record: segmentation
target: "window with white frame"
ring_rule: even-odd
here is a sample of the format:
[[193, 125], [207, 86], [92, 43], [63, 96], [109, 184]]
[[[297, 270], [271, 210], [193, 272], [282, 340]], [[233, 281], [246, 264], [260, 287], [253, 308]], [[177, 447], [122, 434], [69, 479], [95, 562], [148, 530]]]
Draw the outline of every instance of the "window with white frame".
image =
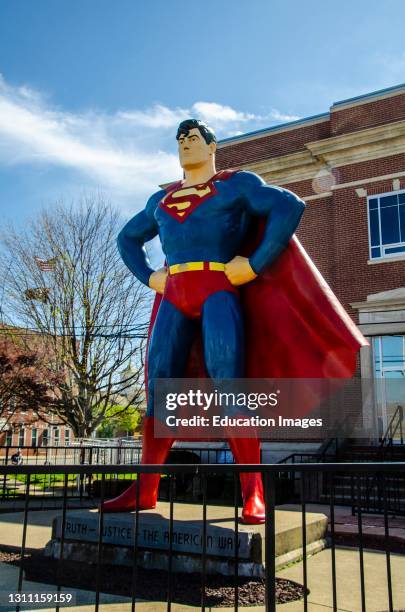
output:
[[18, 446], [22, 447], [23, 446], [25, 445], [25, 428], [22, 426], [21, 426], [18, 433]]
[[47, 445], [48, 447], [49, 439], [49, 429], [44, 429], [42, 433], [42, 446], [46, 447]]
[[31, 444], [34, 448], [35, 447], [38, 445], [38, 429], [36, 428], [32, 428], [31, 433]]
[[12, 445], [13, 437], [13, 433], [12, 429], [8, 429], [6, 433], [6, 446], [10, 446]]
[[368, 211], [369, 233], [370, 259], [378, 259], [394, 257], [402, 254], [405, 255], [405, 190], [387, 193], [367, 197]]

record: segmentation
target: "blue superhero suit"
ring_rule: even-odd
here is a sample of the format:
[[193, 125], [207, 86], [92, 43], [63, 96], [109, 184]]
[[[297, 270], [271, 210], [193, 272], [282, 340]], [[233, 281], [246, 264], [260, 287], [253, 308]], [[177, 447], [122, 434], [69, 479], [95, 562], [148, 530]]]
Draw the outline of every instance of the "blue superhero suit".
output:
[[[155, 378], [191, 376], [198, 379], [208, 375], [216, 379], [239, 377], [258, 378], [305, 378], [309, 383], [309, 393], [302, 393], [302, 387], [289, 397], [286, 416], [301, 417], [309, 414], [324, 396], [316, 392], [310, 381], [320, 378], [332, 379], [335, 389], [355, 372], [358, 349], [368, 344], [293, 234], [304, 210], [304, 203], [290, 191], [266, 185], [255, 173], [223, 170], [206, 183], [185, 188], [178, 182], [151, 196], [145, 209], [133, 218], [120, 233], [118, 243], [123, 260], [138, 279], [147, 284], [152, 271], [144, 251], [144, 243], [159, 234], [168, 267], [168, 275], [163, 296], [155, 295], [149, 330], [149, 349], [145, 372], [148, 387], [148, 411], [143, 423], [142, 463], [162, 465], [166, 460], [175, 434], [157, 427], [153, 413], [153, 390]], [[156, 507], [160, 473], [143, 474], [120, 496], [103, 504], [104, 511], [117, 512]], [[265, 522], [265, 505], [261, 473], [241, 473], [240, 477], [243, 503], [242, 522], [254, 524]], [[224, 432], [236, 462], [243, 464], [257, 464], [261, 462], [258, 436], [244, 438], [228, 427]], [[253, 269], [260, 276], [238, 289], [232, 286], [225, 274], [225, 264], [238, 254], [248, 256]], [[198, 427], [191, 438], [203, 436]], [[203, 348], [199, 342], [202, 331]], [[181, 434], [178, 439], [189, 439]]]
[[185, 188], [179, 182], [152, 195], [144, 209], [127, 223], [118, 236], [118, 248], [126, 265], [140, 281], [147, 285], [152, 271], [144, 249], [144, 244], [159, 234], [169, 273], [163, 298], [159, 308], [149, 345], [148, 362], [148, 401], [147, 416], [153, 416], [153, 387], [155, 378], [183, 377], [195, 331], [196, 320], [201, 319], [205, 366], [211, 378], [225, 378], [244, 377], [244, 345], [242, 316], [237, 289], [231, 285], [224, 273], [224, 265], [239, 253], [253, 217], [265, 217], [265, 227], [261, 241], [249, 259], [252, 269], [258, 274], [273, 262], [288, 244], [299, 222], [305, 207], [305, 203], [289, 190], [267, 185], [257, 174], [243, 171], [224, 171], [218, 173], [207, 183]]

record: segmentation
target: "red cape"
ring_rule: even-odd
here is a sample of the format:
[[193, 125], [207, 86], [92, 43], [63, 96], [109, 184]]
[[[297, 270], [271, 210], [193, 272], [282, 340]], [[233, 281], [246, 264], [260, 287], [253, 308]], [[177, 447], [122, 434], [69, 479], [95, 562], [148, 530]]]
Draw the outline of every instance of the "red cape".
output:
[[[346, 379], [352, 377], [356, 369], [356, 356], [360, 347], [368, 345], [366, 340], [330, 288], [294, 234], [285, 250], [273, 264], [253, 281], [241, 287], [240, 293], [245, 325], [245, 377], [250, 378], [277, 378]], [[207, 376], [204, 364], [201, 336], [197, 336], [191, 351], [187, 371], [183, 375], [187, 378], [198, 378]], [[288, 416], [304, 416], [319, 402], [314, 400], [314, 387], [309, 392], [306, 402], [300, 395], [299, 401], [290, 406]], [[248, 256], [253, 252], [260, 240], [264, 225], [261, 221], [254, 222], [242, 254]], [[150, 336], [161, 299], [161, 295], [156, 295], [152, 311], [149, 332]]]

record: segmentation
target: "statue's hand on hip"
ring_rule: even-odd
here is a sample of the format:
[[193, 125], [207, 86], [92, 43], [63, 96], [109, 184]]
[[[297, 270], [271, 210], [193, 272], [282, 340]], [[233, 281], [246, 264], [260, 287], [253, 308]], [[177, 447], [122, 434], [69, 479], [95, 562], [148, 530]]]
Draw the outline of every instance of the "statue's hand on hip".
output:
[[149, 279], [149, 287], [158, 293], [163, 295], [164, 291], [168, 273], [166, 268], [162, 268], [152, 273]]
[[225, 273], [227, 277], [231, 284], [235, 286], [242, 285], [251, 281], [255, 279], [257, 275], [252, 268], [249, 262], [248, 258], [240, 256], [236, 256], [225, 265]]

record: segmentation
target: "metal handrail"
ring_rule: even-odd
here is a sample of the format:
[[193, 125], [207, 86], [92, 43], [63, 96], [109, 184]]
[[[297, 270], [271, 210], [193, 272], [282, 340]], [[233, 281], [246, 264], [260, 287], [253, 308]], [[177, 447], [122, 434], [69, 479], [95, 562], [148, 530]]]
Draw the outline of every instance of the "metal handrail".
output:
[[[399, 427], [400, 430], [401, 446], [404, 442], [403, 437], [402, 423], [403, 419], [403, 410], [402, 406], [398, 405], [389, 423], [385, 433], [380, 442], [378, 449], [378, 457], [382, 462], [386, 461], [386, 453], [387, 449], [392, 449], [393, 445], [393, 439]], [[379, 489], [380, 483], [379, 474], [373, 473], [371, 479], [367, 479], [365, 491], [365, 499], [369, 502], [373, 488], [376, 488], [379, 498], [381, 497]], [[355, 506], [354, 499], [352, 499], [352, 514], [355, 514]]]
[[[403, 407], [400, 405], [398, 405], [389, 423], [386, 431], [380, 442], [380, 448], [384, 448], [387, 446], [393, 446], [393, 439], [399, 427], [400, 435], [401, 445], [405, 444], [404, 443], [403, 430], [402, 422], [403, 424]], [[394, 423], [395, 419], [397, 421], [394, 428]]]
[[333, 437], [328, 440], [326, 444], [321, 451], [309, 453], [293, 453], [284, 458], [277, 462], [277, 464], [281, 464], [286, 463], [290, 460], [292, 460], [292, 463], [295, 464], [295, 457], [311, 457], [315, 459], [317, 463], [321, 462], [323, 463], [326, 456], [327, 456], [327, 451], [334, 441], [335, 445], [335, 452], [330, 454], [336, 458], [338, 450], [338, 442], [336, 437]]

